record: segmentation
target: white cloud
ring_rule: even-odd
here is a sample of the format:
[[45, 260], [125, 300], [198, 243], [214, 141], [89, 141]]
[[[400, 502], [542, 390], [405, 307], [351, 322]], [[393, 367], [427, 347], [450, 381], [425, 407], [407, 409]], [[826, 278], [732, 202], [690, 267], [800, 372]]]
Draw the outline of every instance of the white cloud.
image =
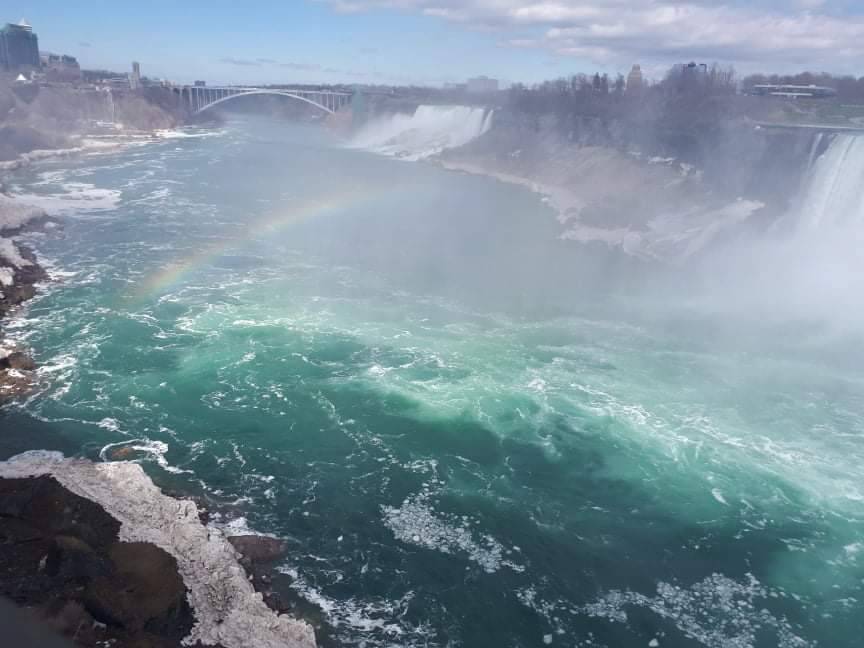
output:
[[541, 48], [562, 56], [588, 58], [598, 63], [669, 62], [688, 60], [717, 61], [739, 65], [747, 69], [780, 69], [809, 67], [816, 71], [826, 70], [859, 72], [858, 63], [864, 58], [864, 11], [847, 15], [832, 13], [827, 0], [793, 0], [785, 10], [750, 4], [715, 4], [705, 0], [606, 0], [350, 0], [319, 0], [342, 12], [356, 12], [378, 9], [420, 13], [471, 26], [499, 30], [504, 45]]

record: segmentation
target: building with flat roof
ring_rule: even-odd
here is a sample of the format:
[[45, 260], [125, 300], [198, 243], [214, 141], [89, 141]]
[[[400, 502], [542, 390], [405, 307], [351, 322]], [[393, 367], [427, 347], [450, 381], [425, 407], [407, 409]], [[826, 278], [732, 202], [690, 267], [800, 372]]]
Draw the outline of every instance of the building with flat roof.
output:
[[7, 23], [4, 28], [0, 29], [0, 69], [7, 71], [17, 71], [23, 69], [38, 69], [40, 65], [40, 59], [37, 35], [33, 32], [32, 27], [23, 19], [17, 24]]
[[644, 84], [643, 76], [640, 64], [634, 64], [631, 69], [627, 77], [626, 86], [626, 92], [637, 92], [641, 90]]
[[75, 57], [67, 55], [61, 55], [49, 53], [42, 53], [40, 57], [41, 61], [41, 66], [47, 80], [57, 82], [71, 82], [78, 81], [82, 78], [82, 74], [79, 63]]
[[466, 88], [469, 93], [478, 93], [476, 94], [497, 92], [499, 89], [499, 80], [483, 76], [467, 79]]
[[708, 77], [708, 65], [704, 63], [689, 62], [689, 63], [674, 64], [673, 69], [677, 74], [683, 78], [704, 79]]
[[790, 98], [828, 98], [836, 96], [836, 89], [827, 86], [784, 84], [760, 84], [753, 86], [746, 91], [747, 94], [758, 96], [776, 96]]

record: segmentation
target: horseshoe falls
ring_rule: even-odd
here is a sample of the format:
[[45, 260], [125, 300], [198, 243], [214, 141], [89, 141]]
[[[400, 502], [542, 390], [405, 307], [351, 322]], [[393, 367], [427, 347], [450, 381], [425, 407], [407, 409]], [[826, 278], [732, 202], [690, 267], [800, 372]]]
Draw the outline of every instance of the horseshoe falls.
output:
[[807, 186], [800, 213], [802, 227], [812, 232], [832, 231], [843, 225], [861, 230], [861, 222], [864, 218], [864, 194], [861, 187], [864, 182], [864, 139], [858, 136], [844, 135], [836, 138], [816, 164]]
[[[854, 647], [864, 634], [864, 386], [860, 327], [829, 337], [810, 320], [757, 321], [693, 309], [671, 291], [645, 296], [638, 309], [626, 297], [629, 278], [646, 272], [620, 252], [563, 241], [556, 216], [537, 194], [487, 178], [455, 174], [425, 163], [409, 164], [365, 149], [413, 159], [482, 133], [488, 113], [435, 108], [373, 124], [348, 147], [318, 131], [263, 119], [233, 120], [217, 131], [196, 130], [125, 150], [40, 164], [11, 174], [9, 189], [62, 215], [62, 235], [30, 237], [54, 279], [9, 325], [9, 334], [34, 350], [41, 386], [33, 397], [0, 410], [0, 449], [5, 457], [37, 447], [91, 458], [137, 460], [162, 489], [203, 499], [213, 513], [209, 524], [234, 532], [265, 533], [285, 539], [290, 550], [273, 569], [273, 588], [319, 626], [321, 646], [608, 647]], [[789, 236], [811, 242], [834, 231], [861, 230], [864, 141], [838, 137], [812, 165]], [[815, 314], [829, 321], [835, 314], [828, 303]], [[843, 271], [860, 267], [853, 254]]]

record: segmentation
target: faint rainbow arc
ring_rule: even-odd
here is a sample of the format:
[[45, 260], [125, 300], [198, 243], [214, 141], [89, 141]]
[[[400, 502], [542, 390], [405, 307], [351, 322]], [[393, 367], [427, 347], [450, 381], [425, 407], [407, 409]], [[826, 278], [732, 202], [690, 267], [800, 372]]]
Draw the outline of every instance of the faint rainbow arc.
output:
[[188, 257], [167, 264], [138, 283], [131, 297], [135, 299], [143, 299], [161, 292], [181, 281], [183, 277], [198, 268], [204, 267], [230, 250], [240, 248], [261, 237], [318, 217], [337, 213], [347, 208], [368, 202], [380, 196], [381, 192], [362, 191], [344, 194], [322, 200], [305, 202], [301, 205], [251, 223], [246, 233], [206, 247]]

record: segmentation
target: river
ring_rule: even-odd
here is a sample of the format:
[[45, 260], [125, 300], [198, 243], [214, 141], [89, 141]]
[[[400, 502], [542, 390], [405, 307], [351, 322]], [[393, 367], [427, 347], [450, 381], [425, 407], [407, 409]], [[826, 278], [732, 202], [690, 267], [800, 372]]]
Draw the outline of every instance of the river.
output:
[[192, 129], [122, 151], [40, 164], [10, 176], [11, 189], [65, 217], [62, 234], [30, 238], [56, 279], [7, 328], [35, 351], [43, 386], [29, 401], [0, 411], [1, 456], [43, 447], [94, 458], [134, 457], [162, 487], [206, 498], [217, 512], [211, 523], [233, 532], [252, 530], [285, 538], [290, 548], [273, 579], [286, 596], [316, 605], [329, 626], [323, 644], [365, 646], [562, 646], [759, 647], [858, 646], [864, 628], [864, 390], [859, 363], [772, 341], [731, 334], [709, 318], [662, 315], [627, 301], [620, 279], [640, 266], [622, 255], [560, 240], [560, 225], [539, 196], [517, 187], [347, 147], [318, 129], [247, 118], [213, 131]]

